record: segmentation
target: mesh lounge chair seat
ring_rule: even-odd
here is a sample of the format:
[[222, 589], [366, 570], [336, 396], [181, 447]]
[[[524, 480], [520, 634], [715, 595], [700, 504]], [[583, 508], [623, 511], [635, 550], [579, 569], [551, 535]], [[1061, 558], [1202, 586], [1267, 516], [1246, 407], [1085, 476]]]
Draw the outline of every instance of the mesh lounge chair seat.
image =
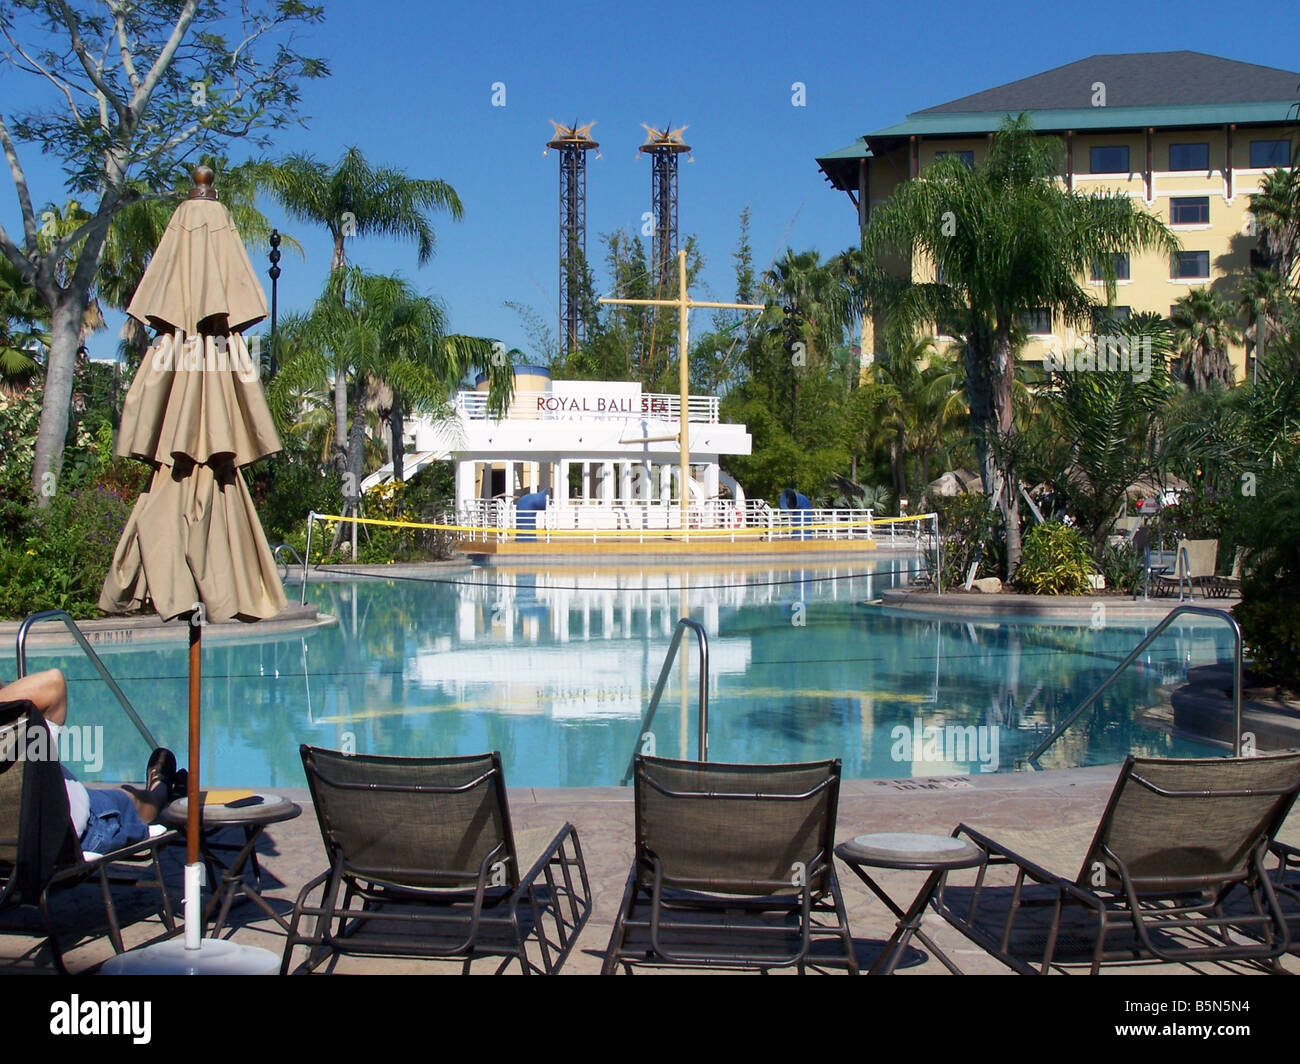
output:
[[[0, 788], [0, 911], [11, 907], [37, 906], [41, 914], [55, 967], [60, 974], [69, 974], [63, 958], [66, 944], [60, 937], [51, 904], [52, 893], [94, 879], [99, 883], [108, 923], [108, 936], [116, 954], [125, 949], [111, 887], [114, 883], [153, 888], [159, 891], [161, 920], [169, 933], [176, 927], [159, 860], [160, 848], [177, 840], [177, 832], [169, 831], [101, 855], [83, 854], [73, 827], [66, 794], [56, 760], [52, 760], [53, 741], [40, 713], [28, 701], [0, 704]], [[48, 771], [47, 786], [40, 785], [39, 774]], [[150, 879], [139, 875], [147, 863]]]
[[808, 963], [826, 960], [845, 965], [856, 975], [857, 964], [832, 856], [840, 773], [840, 761], [795, 765], [731, 765], [675, 761], [638, 756], [635, 764], [636, 854], [605, 956], [603, 975], [636, 964], [765, 969], [794, 966], [802, 973]]
[[[288, 972], [296, 945], [311, 947], [302, 969], [310, 972], [335, 953], [463, 959], [465, 972], [475, 957], [500, 956], [499, 974], [516, 958], [525, 974], [559, 972], [591, 912], [590, 889], [577, 831], [566, 823], [529, 867], [521, 866], [510, 818], [499, 754], [446, 758], [410, 758], [350, 755], [305, 746], [300, 748], [330, 867], [303, 887], [295, 904], [281, 970]], [[303, 918], [315, 919], [312, 933], [299, 933]], [[309, 895], [320, 889], [319, 905], [308, 905]]]
[[[1300, 753], [1264, 757], [1183, 760], [1129, 759], [1125, 762], [1081, 869], [1073, 880], [1058, 876], [962, 823], [953, 834], [968, 837], [987, 852], [973, 887], [945, 887], [938, 910], [953, 926], [1018, 972], [1029, 974], [1072, 963], [1088, 963], [1094, 975], [1102, 963], [1154, 958], [1179, 962], [1246, 960], [1271, 962], [1289, 948], [1288, 925], [1264, 866], [1264, 856], [1300, 789]], [[1014, 874], [1009, 885], [993, 884], [997, 868]]]

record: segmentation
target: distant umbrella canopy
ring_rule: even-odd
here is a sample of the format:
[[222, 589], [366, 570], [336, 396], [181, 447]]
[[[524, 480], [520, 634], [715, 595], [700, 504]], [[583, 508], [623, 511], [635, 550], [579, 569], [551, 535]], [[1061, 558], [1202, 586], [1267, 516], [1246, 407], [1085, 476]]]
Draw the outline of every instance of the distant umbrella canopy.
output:
[[239, 468], [282, 449], [260, 385], [258, 368], [239, 332], [267, 316], [265, 297], [227, 209], [216, 201], [200, 171], [192, 197], [177, 208], [127, 312], [159, 333], [141, 364], [126, 398], [116, 454], [148, 461], [155, 469], [148, 490], [140, 495], [119, 543], [98, 604], [107, 612], [122, 612], [151, 604], [158, 614], [167, 619], [191, 612], [201, 603], [207, 620], [259, 619], [277, 615], [286, 603], [276, 567]]

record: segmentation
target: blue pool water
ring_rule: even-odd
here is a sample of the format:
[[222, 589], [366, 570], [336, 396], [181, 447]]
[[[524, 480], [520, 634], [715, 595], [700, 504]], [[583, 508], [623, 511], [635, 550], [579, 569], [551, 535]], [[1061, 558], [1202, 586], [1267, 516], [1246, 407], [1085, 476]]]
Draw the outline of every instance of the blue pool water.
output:
[[[299, 743], [385, 754], [442, 755], [500, 749], [512, 786], [616, 785], [636, 748], [668, 756], [696, 756], [694, 652], [684, 708], [676, 667], [652, 727], [643, 731], [641, 718], [683, 606], [711, 637], [710, 757], [718, 761], [788, 761], [840, 757], [847, 777], [883, 778], [1013, 770], [1026, 753], [1103, 679], [1149, 628], [920, 619], [868, 605], [916, 564], [908, 555], [813, 566], [570, 566], [486, 568], [416, 580], [367, 579], [310, 585], [309, 600], [339, 622], [303, 633], [274, 633], [252, 626], [204, 639], [202, 774], [205, 786], [302, 786]], [[1181, 680], [1187, 667], [1229, 657], [1227, 627], [1199, 620], [1172, 628], [1043, 759], [1042, 768], [1119, 762], [1129, 752], [1189, 757], [1223, 750], [1172, 737], [1146, 710], [1161, 703], [1160, 685]], [[59, 665], [70, 677], [72, 723], [101, 727], [99, 748], [83, 752], [79, 772], [89, 779], [117, 780], [141, 777], [148, 749], [84, 659], [67, 651], [32, 649], [31, 669]], [[183, 752], [186, 732], [186, 655], [183, 643], [134, 644], [102, 648], [103, 658], [161, 742]], [[11, 649], [0, 670], [14, 674]]]

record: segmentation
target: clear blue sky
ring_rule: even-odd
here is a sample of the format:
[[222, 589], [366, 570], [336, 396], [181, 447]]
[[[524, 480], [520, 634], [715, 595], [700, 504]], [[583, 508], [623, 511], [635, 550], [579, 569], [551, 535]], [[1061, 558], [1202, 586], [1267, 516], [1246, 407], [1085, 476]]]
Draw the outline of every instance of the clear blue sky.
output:
[[[284, 133], [274, 151], [309, 151], [330, 162], [355, 143], [372, 162], [452, 183], [466, 207], [463, 222], [435, 218], [440, 243], [433, 261], [419, 269], [413, 247], [377, 239], [352, 241], [349, 256], [372, 271], [399, 272], [446, 303], [452, 330], [493, 337], [532, 353], [523, 323], [503, 302], [528, 303], [554, 325], [557, 314], [557, 156], [542, 157], [552, 120], [594, 122], [602, 158], [588, 157], [588, 255], [599, 258], [599, 233], [638, 225], [650, 206], [650, 165], [636, 150], [645, 137], [639, 123], [685, 125], [695, 161], [680, 165], [680, 227], [698, 235], [706, 261], [704, 282], [713, 298], [733, 297], [732, 263], [741, 209], [751, 207], [753, 256], [761, 272], [786, 244], [832, 255], [855, 242], [855, 212], [847, 196], [826, 186], [813, 158], [913, 111], [1097, 53], [1190, 49], [1286, 69], [1296, 68], [1296, 8], [1270, 2], [1247, 11], [1201, 0], [1139, 5], [1098, 0], [1083, 7], [1020, 2], [984, 6], [964, 0], [920, 0], [898, 4], [681, 3], [549, 5], [513, 0], [471, 5], [324, 1], [327, 19], [301, 42], [304, 49], [327, 58], [333, 76], [305, 87], [301, 109], [308, 126]], [[285, 255], [280, 308], [306, 309], [319, 291], [329, 266], [328, 240], [265, 205], [269, 216], [306, 246], [307, 261]], [[26, 148], [37, 201], [63, 201], [58, 173]], [[11, 183], [0, 177], [0, 218], [17, 221]], [[117, 326], [91, 340], [95, 355], [111, 353]], [[0, 93], [23, 91], [26, 83], [11, 73], [0, 80]], [[806, 107], [792, 107], [792, 82], [806, 84]], [[505, 83], [506, 107], [491, 106], [493, 82]], [[597, 285], [604, 292], [609, 280], [597, 261]]]

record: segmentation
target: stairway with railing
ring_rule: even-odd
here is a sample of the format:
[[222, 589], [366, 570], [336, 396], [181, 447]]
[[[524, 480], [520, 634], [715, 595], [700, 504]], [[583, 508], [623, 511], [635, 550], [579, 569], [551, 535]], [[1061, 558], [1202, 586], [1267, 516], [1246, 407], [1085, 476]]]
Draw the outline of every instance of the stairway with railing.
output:
[[109, 688], [144, 740], [150, 750], [157, 748], [159, 744], [129, 699], [118, 684], [73, 619], [65, 610], [48, 610], [29, 615], [20, 625], [16, 638], [16, 650], [17, 672], [19, 679], [27, 674], [27, 642], [30, 631], [37, 624], [52, 621], [62, 622], [73, 637], [77, 645]]
[[704, 627], [696, 621], [683, 617], [674, 626], [672, 638], [651, 697], [641, 721], [636, 748], [630, 757], [627, 769], [621, 783], [626, 786], [634, 773], [635, 759], [638, 752], [650, 752], [654, 745], [647, 749], [647, 738], [653, 741], [653, 721], [685, 633], [688, 629], [695, 634], [699, 651], [697, 723], [698, 731], [698, 761], [708, 761], [708, 703], [709, 661], [708, 638]]
[[1242, 756], [1242, 670], [1243, 644], [1240, 626], [1230, 612], [1222, 609], [1184, 604], [1176, 607], [1149, 632], [1100, 684], [1028, 755], [1025, 762], [1036, 768], [1041, 757], [1101, 696], [1140, 655], [1178, 618], [1189, 614], [1210, 617], [1222, 620], [1229, 625], [1233, 640], [1233, 675], [1232, 703], [1234, 719], [1234, 756]]

